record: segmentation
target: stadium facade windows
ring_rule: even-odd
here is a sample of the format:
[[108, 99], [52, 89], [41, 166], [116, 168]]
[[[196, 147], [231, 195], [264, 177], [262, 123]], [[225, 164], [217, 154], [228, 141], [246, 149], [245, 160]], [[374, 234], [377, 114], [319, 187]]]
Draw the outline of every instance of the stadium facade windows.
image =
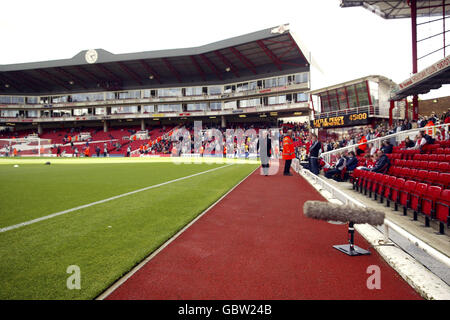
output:
[[158, 112], [182, 112], [182, 105], [180, 104], [162, 104], [157, 106], [158, 108]]
[[182, 88], [170, 88], [166, 89], [158, 89], [158, 97], [181, 97], [182, 95]]
[[237, 100], [232, 100], [234, 101], [228, 101], [224, 102], [224, 104], [223, 108], [226, 109], [236, 109], [237, 107]]
[[142, 113], [154, 113], [155, 111], [155, 105], [143, 105], [145, 106], [141, 106]]
[[243, 108], [252, 107], [260, 106], [261, 104], [261, 100], [260, 98], [256, 98], [254, 99], [240, 100], [239, 105], [239, 107]]
[[84, 116], [89, 114], [89, 109], [85, 108], [80, 108], [78, 109], [74, 109], [73, 111], [73, 115], [76, 116]]
[[119, 107], [111, 107], [111, 113], [114, 114], [126, 114], [137, 113], [138, 111], [138, 107], [136, 106], [121, 106]]
[[210, 105], [210, 110], [222, 110], [222, 102], [211, 102]]
[[208, 94], [211, 95], [221, 95], [222, 93], [222, 87], [220, 86], [210, 86], [212, 87], [208, 87]]
[[107, 113], [107, 109], [105, 108], [95, 108], [95, 114], [98, 115], [106, 115]]
[[185, 96], [201, 96], [203, 93], [203, 88], [201, 87], [187, 87], [185, 90]]
[[207, 103], [190, 103], [186, 105], [186, 111], [206, 111], [208, 107]]

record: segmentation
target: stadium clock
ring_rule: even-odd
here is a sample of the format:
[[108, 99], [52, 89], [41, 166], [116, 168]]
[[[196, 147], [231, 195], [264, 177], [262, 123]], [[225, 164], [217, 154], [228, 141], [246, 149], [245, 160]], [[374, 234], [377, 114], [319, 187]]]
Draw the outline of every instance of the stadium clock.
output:
[[98, 58], [98, 54], [96, 50], [92, 49], [91, 49], [86, 52], [85, 57], [86, 62], [92, 64], [96, 62]]

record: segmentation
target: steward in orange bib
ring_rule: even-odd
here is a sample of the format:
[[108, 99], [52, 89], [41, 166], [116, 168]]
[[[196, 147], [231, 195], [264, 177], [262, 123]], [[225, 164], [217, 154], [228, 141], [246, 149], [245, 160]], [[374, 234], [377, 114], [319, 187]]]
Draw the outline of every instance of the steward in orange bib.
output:
[[292, 176], [292, 173], [290, 173], [290, 168], [292, 160], [293, 159], [295, 158], [295, 154], [294, 145], [292, 137], [292, 131], [290, 128], [287, 132], [287, 134], [283, 139], [283, 145], [282, 158], [285, 160], [284, 175], [288, 176]]

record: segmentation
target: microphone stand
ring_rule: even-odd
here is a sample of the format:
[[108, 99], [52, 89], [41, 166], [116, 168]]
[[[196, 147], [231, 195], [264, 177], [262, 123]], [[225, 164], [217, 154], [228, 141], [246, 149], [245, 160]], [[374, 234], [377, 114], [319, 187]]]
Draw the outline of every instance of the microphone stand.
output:
[[370, 252], [359, 247], [354, 245], [354, 222], [350, 221], [348, 226], [348, 230], [349, 244], [341, 245], [334, 245], [333, 247], [338, 250], [346, 254], [351, 256], [366, 255], [370, 255]]

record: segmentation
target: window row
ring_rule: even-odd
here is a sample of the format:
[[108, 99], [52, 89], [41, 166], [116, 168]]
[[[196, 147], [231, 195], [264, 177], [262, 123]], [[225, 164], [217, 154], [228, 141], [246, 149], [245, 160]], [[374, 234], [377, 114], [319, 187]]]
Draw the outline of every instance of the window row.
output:
[[[183, 112], [206, 111], [210, 110], [215, 111], [263, 106], [267, 106], [308, 101], [308, 95], [304, 93], [291, 94], [240, 100], [234, 100], [222, 102], [176, 104], [141, 105], [143, 106], [118, 106], [91, 108], [94, 115], [108, 115], [107, 109], [110, 108], [110, 114], [122, 114], [166, 112]], [[49, 116], [53, 117], [72, 116], [82, 116], [90, 113], [88, 108], [77, 108], [79, 109], [67, 110], [54, 109], [48, 110], [27, 110], [23, 111], [15, 110], [0, 110], [0, 117], [17, 117], [21, 116], [28, 117]]]
[[291, 75], [271, 78], [260, 80], [220, 86], [174, 88], [152, 89], [136, 90], [109, 92], [81, 93], [68, 95], [40, 97], [6, 96], [0, 96], [0, 104], [52, 104], [74, 102], [105, 101], [110, 100], [133, 99], [164, 97], [202, 96], [205, 95], [217, 95], [249, 91], [267, 88], [280, 87], [293, 84], [307, 83], [309, 80], [309, 73], [302, 73]]

